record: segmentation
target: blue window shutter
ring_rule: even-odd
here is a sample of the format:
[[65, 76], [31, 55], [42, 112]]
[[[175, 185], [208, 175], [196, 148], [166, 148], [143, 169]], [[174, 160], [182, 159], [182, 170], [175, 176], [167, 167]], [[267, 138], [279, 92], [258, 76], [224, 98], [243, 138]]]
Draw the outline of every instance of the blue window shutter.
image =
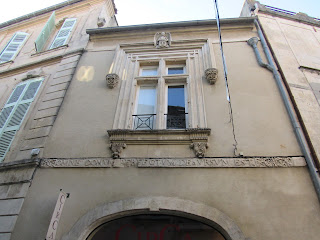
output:
[[0, 58], [0, 63], [6, 62], [11, 60], [16, 56], [23, 45], [27, 39], [27, 37], [30, 35], [27, 33], [21, 32], [17, 32], [11, 39], [2, 52], [1, 51]]
[[53, 12], [43, 28], [41, 32], [37, 38], [35, 42], [36, 51], [39, 52], [41, 52], [42, 51], [52, 32], [55, 27], [55, 12]]
[[0, 162], [3, 160], [6, 154], [9, 150], [12, 142], [16, 133], [19, 129], [27, 113], [29, 108], [37, 93], [44, 78], [37, 78], [20, 84], [16, 87], [11, 95], [8, 100], [6, 104], [0, 113]]
[[66, 19], [63, 24], [61, 28], [57, 34], [55, 38], [50, 47], [50, 49], [56, 48], [60, 46], [65, 45], [73, 28], [74, 27], [76, 22], [76, 18], [69, 18], [71, 19]]

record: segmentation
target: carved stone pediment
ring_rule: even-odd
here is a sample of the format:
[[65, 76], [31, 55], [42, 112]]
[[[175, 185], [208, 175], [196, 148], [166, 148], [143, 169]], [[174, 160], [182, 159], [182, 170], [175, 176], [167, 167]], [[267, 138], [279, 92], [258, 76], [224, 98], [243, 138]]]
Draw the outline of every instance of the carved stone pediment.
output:
[[106, 75], [107, 86], [112, 89], [112, 88], [116, 87], [119, 81], [119, 76], [117, 74], [113, 73], [109, 74]]
[[217, 82], [218, 74], [218, 69], [214, 68], [209, 68], [205, 70], [205, 75], [206, 79], [211, 85], [214, 84], [215, 84], [216, 80]]
[[154, 44], [156, 48], [169, 48], [171, 44], [171, 34], [168, 32], [163, 32], [159, 33], [159, 32], [155, 34], [154, 39]]
[[[204, 145], [207, 149], [208, 138], [212, 130], [208, 128], [192, 128], [188, 129], [170, 130], [165, 129], [151, 130], [141, 130], [119, 129], [107, 130], [111, 142], [111, 146], [116, 143], [120, 143], [126, 145], [137, 145], [149, 144], [159, 145], [157, 144], [166, 145], [177, 145], [175, 144], [183, 145], [187, 145], [194, 144], [193, 148], [197, 157], [204, 157], [205, 151], [203, 148]], [[116, 150], [116, 155], [113, 150], [113, 155], [116, 159], [120, 157], [120, 152]]]

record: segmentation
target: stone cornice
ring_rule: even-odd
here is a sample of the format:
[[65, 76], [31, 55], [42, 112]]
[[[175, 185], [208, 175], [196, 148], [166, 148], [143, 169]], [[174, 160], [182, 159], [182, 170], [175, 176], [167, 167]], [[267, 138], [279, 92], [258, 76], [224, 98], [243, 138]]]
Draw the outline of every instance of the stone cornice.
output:
[[208, 142], [208, 137], [211, 133], [211, 129], [207, 128], [190, 128], [188, 129], [180, 129], [172, 130], [173, 129], [144, 130], [117, 129], [109, 130], [107, 131], [110, 138], [110, 143], [117, 142], [122, 142], [128, 145], [133, 144], [135, 145], [140, 144], [167, 144], [171, 145], [172, 144], [187, 145], [196, 142], [203, 141]]
[[35, 167], [40, 165], [40, 160], [38, 159], [25, 159], [27, 160], [22, 160], [10, 162], [0, 163], [0, 171], [2, 171], [10, 169], [26, 167]]

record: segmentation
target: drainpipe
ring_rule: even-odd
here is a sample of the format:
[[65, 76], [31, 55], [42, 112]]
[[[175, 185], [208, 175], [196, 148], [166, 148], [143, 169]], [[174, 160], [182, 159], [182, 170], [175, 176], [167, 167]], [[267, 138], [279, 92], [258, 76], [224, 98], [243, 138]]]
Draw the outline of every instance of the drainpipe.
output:
[[260, 27], [257, 19], [255, 19], [254, 22], [265, 54], [268, 62], [268, 64], [264, 63], [261, 58], [257, 45], [259, 39], [256, 37], [251, 38], [247, 42], [254, 50], [257, 60], [260, 66], [266, 68], [273, 73], [274, 78], [278, 87], [288, 113], [296, 135], [298, 141], [304, 156], [306, 160], [307, 164], [311, 177], [313, 183], [319, 200], [320, 202], [320, 181], [319, 176], [314, 163], [312, 155], [306, 140], [304, 134], [298, 121], [295, 113], [294, 108], [291, 103], [290, 98], [283, 84], [280, 76], [273, 62], [273, 59], [269, 50], [267, 44]]

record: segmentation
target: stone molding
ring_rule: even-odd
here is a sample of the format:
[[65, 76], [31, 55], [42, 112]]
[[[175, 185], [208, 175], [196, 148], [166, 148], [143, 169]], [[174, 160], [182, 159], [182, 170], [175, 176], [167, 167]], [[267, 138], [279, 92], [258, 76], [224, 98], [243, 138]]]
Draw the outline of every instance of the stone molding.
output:
[[27, 159], [25, 160], [21, 160], [17, 161], [9, 162], [0, 163], [0, 171], [5, 170], [17, 168], [28, 167], [35, 167], [40, 165], [40, 160], [38, 159]]
[[218, 74], [218, 69], [214, 68], [209, 68], [205, 70], [205, 75], [206, 79], [211, 85], [215, 84], [216, 80], [217, 82]]
[[124, 216], [129, 216], [135, 214], [148, 214], [156, 212], [160, 213], [185, 217], [203, 222], [217, 229], [226, 239], [233, 240], [244, 240], [246, 239], [240, 228], [237, 225], [229, 216], [217, 209], [211, 206], [183, 199], [169, 197], [156, 196], [152, 197], [132, 198], [113, 202], [105, 203], [92, 209], [82, 216], [73, 226], [68, 233], [61, 237], [62, 240], [85, 240], [90, 234], [95, 229], [104, 223]]
[[169, 130], [165, 129], [153, 130], [141, 130], [119, 129], [109, 130], [107, 131], [110, 139], [111, 145], [112, 154], [113, 158], [120, 158], [120, 154], [123, 148], [124, 148], [128, 145], [141, 145], [145, 144], [166, 145], [189, 145], [197, 142], [194, 146], [195, 153], [197, 157], [204, 157], [205, 151], [199, 146], [202, 145], [207, 146], [208, 138], [212, 130], [208, 128], [191, 128], [189, 129]]
[[119, 76], [117, 74], [113, 73], [109, 74], [106, 75], [107, 86], [111, 89], [112, 89], [117, 86], [117, 85], [119, 81]]
[[88, 158], [66, 159], [42, 159], [40, 166], [44, 168], [118, 168], [125, 167], [148, 168], [280, 168], [301, 167], [305, 167], [306, 163], [304, 157], [249, 157], [245, 158], [170, 158], [126, 158], [122, 159], [104, 158]]

